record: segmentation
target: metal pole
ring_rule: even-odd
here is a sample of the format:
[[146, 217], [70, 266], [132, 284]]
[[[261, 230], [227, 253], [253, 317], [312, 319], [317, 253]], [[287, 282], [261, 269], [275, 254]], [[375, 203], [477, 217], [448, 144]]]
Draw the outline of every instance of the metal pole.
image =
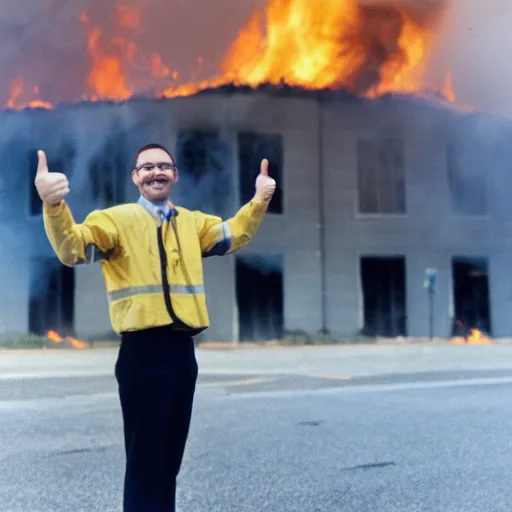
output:
[[434, 290], [432, 284], [429, 288], [429, 325], [430, 339], [432, 342], [433, 338], [433, 304]]
[[437, 268], [425, 268], [424, 287], [428, 289], [429, 309], [429, 336], [431, 341], [433, 340], [434, 320], [434, 310], [433, 312], [434, 300], [435, 286], [437, 274]]
[[323, 143], [323, 127], [322, 104], [322, 99], [320, 95], [317, 96], [318, 106], [318, 143], [319, 147], [318, 156], [319, 160], [318, 164], [319, 168], [318, 182], [319, 220], [320, 270], [321, 276], [321, 296], [322, 334], [327, 334], [326, 291], [325, 247], [325, 235], [324, 192], [324, 174]]

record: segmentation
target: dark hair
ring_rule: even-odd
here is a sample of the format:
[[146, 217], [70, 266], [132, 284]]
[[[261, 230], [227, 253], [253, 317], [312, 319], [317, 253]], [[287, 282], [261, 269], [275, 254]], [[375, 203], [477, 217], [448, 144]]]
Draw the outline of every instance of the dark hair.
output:
[[167, 153], [170, 157], [172, 160], [174, 164], [175, 162], [174, 158], [172, 155], [169, 150], [162, 145], [156, 143], [152, 143], [144, 146], [139, 149], [136, 154], [135, 159], [135, 163], [137, 162], [139, 155], [143, 152], [147, 150], [154, 149], [160, 149]]

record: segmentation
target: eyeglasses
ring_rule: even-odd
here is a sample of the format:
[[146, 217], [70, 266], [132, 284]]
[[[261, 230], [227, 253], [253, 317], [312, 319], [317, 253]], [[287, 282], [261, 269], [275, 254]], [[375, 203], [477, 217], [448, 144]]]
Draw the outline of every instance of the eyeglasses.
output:
[[135, 169], [136, 172], [142, 170], [146, 172], [149, 172], [156, 168], [157, 168], [161, 171], [173, 171], [177, 170], [177, 166], [175, 164], [167, 162], [162, 162], [164, 163], [145, 163], [138, 166]]

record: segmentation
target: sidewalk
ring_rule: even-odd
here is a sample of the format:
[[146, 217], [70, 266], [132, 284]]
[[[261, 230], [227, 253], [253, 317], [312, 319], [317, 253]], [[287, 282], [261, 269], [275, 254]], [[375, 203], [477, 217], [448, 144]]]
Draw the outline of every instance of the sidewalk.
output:
[[[414, 345], [364, 345], [283, 347], [278, 346], [213, 349], [201, 347], [197, 349], [197, 358], [201, 374], [264, 375], [288, 373], [308, 375], [343, 375], [362, 376], [398, 373], [411, 373], [427, 371], [470, 370], [512, 370], [512, 345], [471, 346], [418, 344]], [[0, 350], [0, 379], [49, 377], [62, 376], [90, 376], [113, 375], [118, 347], [106, 347], [83, 350]]]

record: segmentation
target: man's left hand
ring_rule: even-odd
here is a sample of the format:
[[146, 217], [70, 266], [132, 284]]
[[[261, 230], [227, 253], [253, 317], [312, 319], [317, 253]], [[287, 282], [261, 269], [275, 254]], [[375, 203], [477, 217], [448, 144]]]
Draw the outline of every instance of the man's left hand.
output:
[[276, 184], [275, 180], [269, 177], [268, 173], [269, 163], [267, 159], [263, 159], [261, 163], [260, 173], [256, 180], [256, 187], [255, 200], [269, 202], [274, 194], [276, 188]]

